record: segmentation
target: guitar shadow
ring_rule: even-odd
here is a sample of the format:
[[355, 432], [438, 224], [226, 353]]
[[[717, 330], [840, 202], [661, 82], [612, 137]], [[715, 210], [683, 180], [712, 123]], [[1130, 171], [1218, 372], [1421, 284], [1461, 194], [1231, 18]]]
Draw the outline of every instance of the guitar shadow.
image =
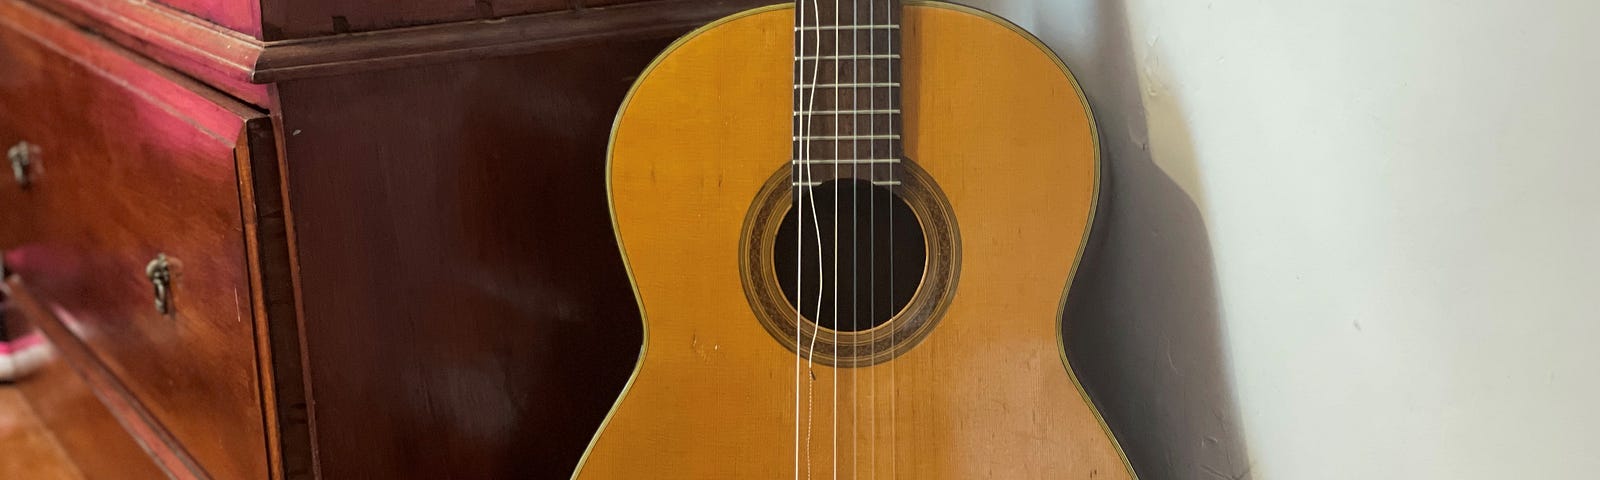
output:
[[1145, 480], [1184, 479], [1251, 479], [1249, 459], [1231, 379], [1217, 297], [1214, 261], [1203, 210], [1204, 198], [1186, 121], [1159, 60], [1135, 50], [1123, 0], [969, 0], [976, 6], [1015, 16], [1064, 56], [1073, 69], [1094, 107], [1102, 143], [1102, 191], [1094, 231], [1068, 299], [1064, 322], [1068, 354], [1077, 374], [1117, 436], [1137, 473]]
[[[1117, 436], [1136, 471], [1146, 480], [1205, 478], [1244, 480], [1250, 478], [1248, 458], [1230, 375], [1216, 293], [1213, 258], [1204, 219], [1194, 200], [1143, 151], [1104, 153], [1103, 188], [1094, 231], [1070, 293], [1064, 317], [1068, 355], [1080, 379]], [[1102, 126], [1102, 136], [1119, 134]]]

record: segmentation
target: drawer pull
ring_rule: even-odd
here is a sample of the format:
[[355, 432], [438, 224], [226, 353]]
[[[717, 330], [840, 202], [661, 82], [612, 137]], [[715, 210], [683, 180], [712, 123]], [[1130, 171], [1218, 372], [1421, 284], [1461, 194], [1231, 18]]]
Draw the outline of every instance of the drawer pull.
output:
[[163, 315], [170, 314], [172, 309], [170, 288], [171, 276], [171, 268], [170, 263], [166, 255], [162, 253], [146, 265], [145, 273], [154, 288], [154, 305], [157, 311]]
[[33, 162], [33, 160], [38, 154], [38, 147], [25, 141], [15, 145], [8, 150], [7, 154], [11, 167], [13, 175], [19, 186], [26, 188], [30, 183], [30, 174], [29, 170]]

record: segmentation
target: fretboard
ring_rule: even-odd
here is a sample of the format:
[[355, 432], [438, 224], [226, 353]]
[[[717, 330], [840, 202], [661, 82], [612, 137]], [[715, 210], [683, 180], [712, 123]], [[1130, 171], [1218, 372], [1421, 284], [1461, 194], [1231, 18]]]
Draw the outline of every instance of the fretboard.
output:
[[796, 6], [793, 152], [797, 185], [808, 186], [839, 178], [856, 178], [884, 185], [896, 185], [902, 155], [900, 29], [901, 8], [899, 0], [801, 0]]

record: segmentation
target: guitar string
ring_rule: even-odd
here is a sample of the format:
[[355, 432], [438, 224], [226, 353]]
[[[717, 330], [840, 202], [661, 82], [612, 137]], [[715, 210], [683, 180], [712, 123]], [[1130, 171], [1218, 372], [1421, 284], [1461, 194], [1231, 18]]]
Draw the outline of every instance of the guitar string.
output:
[[[816, 372], [814, 367], [814, 355], [816, 351], [816, 343], [820, 335], [820, 323], [814, 322], [806, 355], [807, 371], [806, 446], [806, 470], [808, 480], [814, 476], [813, 459], [814, 453], [812, 437], [814, 424]], [[816, 240], [816, 263], [818, 275], [818, 291], [813, 312], [822, 313], [823, 285], [822, 275], [824, 271], [823, 260], [823, 243], [819, 211], [816, 205], [815, 193], [813, 190], [807, 197], [812, 219], [814, 236]], [[818, 57], [813, 65], [807, 111], [814, 111], [816, 95], [821, 77], [820, 71], [822, 50], [821, 45], [822, 36], [818, 32], [815, 43]], [[805, 169], [808, 184], [815, 184], [815, 176], [812, 170], [812, 138], [806, 138], [806, 160]], [[821, 26], [822, 14], [819, 1], [814, 1], [812, 5], [814, 21]], [[814, 127], [813, 125], [806, 128], [809, 133]]]
[[[795, 107], [798, 119], [795, 125], [796, 136], [802, 138], [794, 146], [794, 163], [791, 167], [791, 175], [794, 192], [792, 196], [793, 208], [796, 212], [795, 220], [797, 229], [795, 266], [796, 288], [794, 297], [796, 316], [796, 348], [794, 368], [794, 420], [793, 451], [794, 480], [799, 478], [800, 432], [800, 389], [801, 365], [799, 352], [801, 297], [802, 265], [804, 229], [803, 212], [802, 207], [805, 194], [804, 184], [806, 180], [801, 173], [806, 131], [805, 125], [808, 121], [803, 99], [807, 92], [798, 88], [795, 93]], [[804, 0], [798, 0], [795, 25], [796, 58], [805, 56]], [[804, 64], [797, 59], [794, 68], [794, 79], [797, 85], [804, 85]]]
[[[795, 461], [795, 479], [799, 479], [801, 451], [800, 418], [801, 363], [804, 316], [802, 306], [803, 264], [804, 260], [803, 233], [807, 207], [810, 211], [817, 251], [817, 271], [819, 275], [819, 282], [814, 311], [821, 312], [822, 293], [820, 277], [822, 271], [822, 240], [814, 193], [809, 190], [814, 180], [811, 158], [812, 143], [810, 134], [814, 127], [812, 124], [821, 60], [813, 62], [809, 76], [810, 88], [801, 88], [804, 97], [800, 126], [800, 169], [799, 195], [795, 206], [797, 230], [796, 267], [796, 322]], [[815, 375], [810, 354], [806, 354], [807, 370], [811, 381], [806, 383], [805, 455], [807, 480], [812, 477], [811, 459], [812, 451], [811, 446]], [[796, 11], [799, 34], [796, 73], [801, 87], [807, 87], [805, 67], [805, 18], [804, 0]], [[820, 22], [821, 14], [818, 0], [811, 0], [812, 17]], [[816, 33], [813, 43], [820, 54], [821, 33]], [[814, 351], [817, 334], [814, 328], [808, 352]]]
[[[867, 239], [871, 243], [867, 248], [867, 316], [873, 323], [878, 317], [878, 202], [877, 189], [867, 199], [870, 210], [867, 214]], [[867, 410], [872, 418], [869, 428], [867, 451], [871, 459], [867, 464], [867, 469], [872, 469], [872, 478], [878, 478], [878, 365], [868, 365], [872, 370], [870, 394], [867, 398], [870, 406]], [[878, 0], [870, 0], [867, 5], [867, 58], [877, 58], [878, 44], [877, 26], [878, 22]], [[867, 116], [867, 135], [876, 137], [878, 133], [877, 117], [878, 97], [875, 92], [867, 101], [867, 112], [875, 112]], [[872, 328], [872, 333], [867, 340], [867, 358], [877, 361], [878, 353], [877, 328]], [[867, 83], [878, 83], [877, 61], [873, 63], [871, 69], [867, 69]], [[878, 142], [867, 142], [867, 158], [878, 158]], [[877, 173], [878, 165], [871, 165], [872, 173]]]
[[[867, 317], [874, 322], [878, 317], [878, 214], [877, 189], [867, 199], [870, 210], [867, 214], [867, 229], [870, 245], [866, 247], [869, 258], [867, 270]], [[869, 428], [867, 452], [872, 459], [867, 463], [867, 469], [872, 469], [872, 478], [878, 478], [878, 365], [868, 365], [872, 370], [870, 381], [869, 413], [872, 418]], [[868, 0], [867, 5], [867, 58], [877, 58], [878, 50], [877, 42], [878, 0]], [[876, 90], [867, 99], [867, 135], [877, 138], [878, 130], [877, 119], [878, 99]], [[877, 361], [878, 353], [877, 328], [872, 328], [872, 333], [867, 340], [867, 357]], [[867, 71], [867, 83], [878, 83], [877, 60]], [[867, 158], [878, 158], [878, 141], [867, 142]], [[868, 168], [877, 174], [877, 164]], [[877, 178], [874, 173], [871, 178]]]
[[[800, 436], [800, 401], [801, 354], [799, 350], [801, 306], [802, 299], [801, 294], [803, 243], [803, 212], [802, 207], [805, 194], [804, 183], [807, 179], [802, 176], [800, 163], [804, 158], [806, 124], [809, 120], [802, 98], [808, 93], [802, 89], [797, 89], [795, 93], [795, 104], [798, 119], [795, 126], [800, 142], [795, 144], [793, 154], [795, 163], [791, 167], [791, 175], [794, 192], [792, 196], [793, 208], [796, 212], [795, 220], [797, 229], [796, 242], [795, 277], [796, 347], [794, 370], [794, 450], [793, 454], [794, 480], [799, 480]], [[804, 56], [805, 34], [804, 10], [805, 0], [798, 0], [795, 25], [796, 58]], [[797, 59], [794, 68], [794, 80], [799, 85], [804, 85], [804, 64]]]
[[[889, 361], [890, 373], [890, 441], [891, 479], [898, 479], [898, 462], [899, 456], [897, 432], [898, 415], [897, 408], [897, 364]], [[888, 294], [889, 305], [896, 305], [894, 300], [896, 272], [895, 263], [895, 236], [894, 205], [890, 204], [888, 215], [889, 234], [888, 243]], [[894, 2], [898, 0], [889, 0], [885, 14], [889, 24], [895, 24], [899, 19], [895, 18], [895, 14], [902, 11]], [[896, 49], [895, 40], [905, 33], [890, 33], [886, 47], [888, 54], [894, 54]], [[889, 60], [885, 82], [892, 84], [895, 80], [894, 69], [897, 62]], [[889, 134], [894, 139], [899, 133], [896, 128], [896, 115], [891, 114], [888, 126]], [[900, 95], [890, 95], [886, 108], [892, 111], [903, 109], [903, 105], [897, 106], [896, 100]], [[900, 159], [902, 152], [896, 151], [895, 145], [903, 145], [903, 139], [899, 142], [891, 142], [888, 154], [895, 159]], [[890, 348], [897, 344], [897, 328], [890, 324]], [[895, 198], [896, 183], [892, 181], [887, 184], [891, 199]], [[896, 171], [891, 164], [889, 172]], [[902, 313], [896, 310], [895, 315]], [[900, 46], [904, 44], [902, 39]]]
[[[852, 27], [850, 40], [852, 44], [851, 93], [851, 136], [858, 138], [852, 141], [851, 153], [852, 157], [852, 179], [859, 179], [859, 110], [858, 106], [860, 85], [859, 66], [859, 31]], [[859, 279], [857, 266], [859, 262], [859, 220], [857, 216], [859, 209], [859, 189], [851, 188], [852, 198], [851, 244], [852, 252], [850, 270], [852, 274], [851, 297], [851, 333], [859, 332]], [[857, 380], [859, 369], [859, 357], [852, 348], [850, 376], [851, 380], [851, 427], [849, 436], [851, 445], [851, 472], [850, 479], [854, 480], [858, 478], [859, 451], [858, 447], [859, 401], [859, 388]], [[859, 26], [859, 0], [852, 0], [852, 9], [851, 16], [852, 26]]]
[[[839, 418], [839, 382], [838, 346], [840, 321], [839, 311], [840, 297], [840, 254], [839, 241], [840, 237], [839, 220], [841, 216], [840, 201], [842, 196], [835, 187], [834, 198], [833, 221], [833, 354], [835, 365], [831, 370], [833, 399], [830, 409], [832, 420], [830, 434], [833, 479], [838, 480], [839, 466], [838, 458], [839, 446], [838, 428]], [[843, 59], [841, 45], [842, 7], [841, 0], [834, 0], [834, 23], [833, 66], [834, 86], [830, 90], [833, 99], [832, 106], [835, 111], [840, 110], [840, 84]], [[836, 136], [840, 135], [842, 115], [830, 115], [834, 123], [832, 134]], [[831, 160], [838, 161], [840, 157], [840, 141], [834, 140]], [[832, 176], [837, 178], [839, 172], [835, 171]]]

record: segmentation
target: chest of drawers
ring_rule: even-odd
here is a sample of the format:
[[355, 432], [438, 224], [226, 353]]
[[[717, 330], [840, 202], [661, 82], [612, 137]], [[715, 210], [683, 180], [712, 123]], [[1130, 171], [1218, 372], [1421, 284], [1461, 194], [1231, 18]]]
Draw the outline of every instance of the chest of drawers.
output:
[[368, 0], [0, 0], [0, 140], [12, 169], [0, 178], [0, 246], [9, 276], [5, 320], [17, 344], [29, 346], [36, 369], [18, 385], [87, 478], [349, 479], [354, 478], [566, 478], [632, 367], [639, 339], [637, 313], [612, 241], [602, 176], [610, 119], [632, 79], [670, 38], [707, 21], [764, 2], [739, 0], [509, 0], [380, 2]]

